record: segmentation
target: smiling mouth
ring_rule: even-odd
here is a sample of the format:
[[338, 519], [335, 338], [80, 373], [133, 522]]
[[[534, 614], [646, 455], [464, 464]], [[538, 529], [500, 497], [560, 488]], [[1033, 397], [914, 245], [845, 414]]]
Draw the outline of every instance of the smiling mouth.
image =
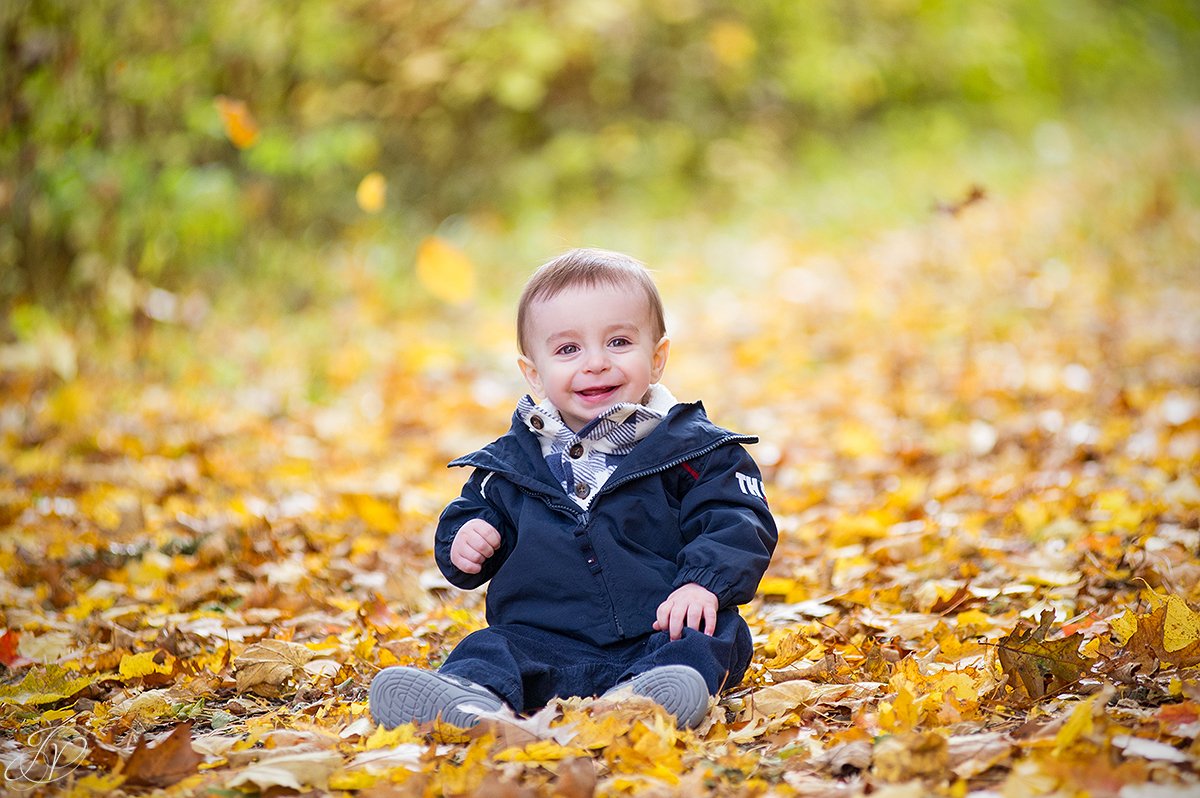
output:
[[617, 389], [617, 386], [605, 386], [601, 387], [591, 388], [578, 391], [577, 393], [584, 398], [593, 398], [605, 396], [613, 392]]

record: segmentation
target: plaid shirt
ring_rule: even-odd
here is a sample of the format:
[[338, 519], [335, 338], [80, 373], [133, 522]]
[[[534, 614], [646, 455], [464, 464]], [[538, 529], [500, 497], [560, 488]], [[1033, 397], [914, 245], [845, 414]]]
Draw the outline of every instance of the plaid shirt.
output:
[[623, 403], [615, 405], [587, 424], [577, 434], [565, 425], [558, 410], [547, 400], [537, 404], [527, 395], [518, 402], [517, 412], [525, 425], [538, 439], [547, 465], [568, 496], [582, 508], [587, 509], [596, 494], [634, 446], [656, 428], [677, 400], [662, 384], [651, 385], [647, 404]]

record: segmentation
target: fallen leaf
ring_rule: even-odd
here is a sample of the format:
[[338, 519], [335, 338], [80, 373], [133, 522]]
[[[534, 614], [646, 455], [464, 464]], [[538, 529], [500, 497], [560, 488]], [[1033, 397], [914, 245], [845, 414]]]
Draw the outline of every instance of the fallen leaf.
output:
[[1165, 599], [1147, 614], [1133, 616], [1136, 628], [1122, 646], [1121, 653], [1152, 670], [1164, 664], [1182, 668], [1200, 663], [1200, 613], [1195, 612], [1179, 597], [1172, 595]]
[[252, 692], [269, 697], [276, 697], [282, 694], [290, 682], [297, 682], [303, 678], [305, 665], [315, 658], [315, 653], [305, 646], [285, 641], [267, 639], [249, 647], [234, 660], [238, 692]]
[[[170, 673], [172, 669], [172, 657], [168, 654], [157, 650], [143, 652], [136, 654], [127, 654], [122, 657], [118, 669], [122, 678], [129, 679], [159, 673]], [[161, 658], [163, 662], [155, 662]]]
[[1042, 612], [1040, 625], [1034, 629], [1015, 630], [997, 643], [998, 654], [1003, 672], [1019, 677], [1009, 681], [1030, 699], [1037, 700], [1077, 682], [1087, 671], [1089, 663], [1082, 658], [1079, 651], [1082, 635], [1076, 634], [1055, 640], [1046, 641], [1054, 615], [1053, 611], [1047, 610]]
[[371, 172], [362, 178], [356, 190], [356, 201], [360, 208], [365, 212], [373, 214], [380, 212], [386, 203], [387, 183], [383, 175], [378, 172]]
[[21, 655], [18, 648], [20, 634], [16, 630], [6, 629], [4, 633], [0, 638], [0, 663], [11, 669], [19, 668], [32, 663], [33, 660]]
[[325, 789], [330, 775], [342, 765], [342, 757], [338, 752], [329, 750], [316, 750], [297, 753], [283, 753], [263, 758], [233, 776], [224, 785], [230, 789], [246, 785], [253, 785], [264, 792], [276, 786], [300, 791], [308, 788]]
[[416, 272], [419, 282], [434, 296], [450, 305], [461, 305], [472, 299], [475, 293], [475, 272], [473, 263], [462, 250], [439, 237], [430, 237], [421, 242], [417, 253]]
[[196, 772], [204, 757], [193, 749], [191, 742], [191, 721], [176, 726], [167, 736], [152, 744], [143, 736], [129, 757], [124, 760], [120, 773], [125, 776], [125, 785], [164, 788], [176, 783]]
[[747, 706], [755, 716], [776, 716], [793, 711], [801, 707], [837, 701], [852, 696], [864, 696], [880, 692], [882, 685], [873, 683], [823, 684], [807, 680], [791, 680], [760, 689], [745, 699]]
[[57, 665], [49, 665], [29, 670], [17, 684], [0, 686], [0, 704], [14, 704], [20, 706], [36, 706], [55, 703], [75, 696], [95, 681], [96, 675], [78, 675]]
[[883, 781], [894, 783], [929, 777], [943, 777], [949, 770], [949, 750], [946, 738], [935, 731], [918, 732], [910, 731], [884, 737], [876, 744], [872, 757], [871, 771]]
[[229, 98], [222, 95], [214, 100], [226, 134], [230, 141], [239, 149], [246, 149], [252, 146], [257, 140], [259, 136], [259, 128], [246, 103], [241, 100]]
[[1132, 736], [1127, 735], [1115, 735], [1112, 739], [1113, 745], [1121, 750], [1126, 756], [1136, 756], [1154, 761], [1173, 762], [1180, 763], [1193, 761], [1193, 757], [1186, 752], [1162, 742]]

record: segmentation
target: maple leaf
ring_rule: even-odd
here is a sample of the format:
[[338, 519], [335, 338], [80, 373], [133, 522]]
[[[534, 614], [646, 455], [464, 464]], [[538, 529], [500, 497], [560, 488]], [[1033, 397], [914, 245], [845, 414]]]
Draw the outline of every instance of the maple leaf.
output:
[[165, 737], [152, 744], [143, 736], [129, 756], [123, 762], [119, 772], [125, 776], [125, 785], [161, 788], [169, 786], [196, 772], [204, 757], [193, 749], [191, 742], [192, 722], [185, 722], [178, 725]]
[[1055, 615], [1052, 610], [1043, 610], [1039, 625], [1034, 629], [1016, 629], [997, 643], [998, 654], [1003, 672], [1018, 677], [1013, 684], [1014, 689], [1020, 689], [1030, 699], [1035, 701], [1077, 682], [1088, 671], [1089, 663], [1080, 655], [1079, 646], [1083, 639], [1079, 633], [1055, 640], [1045, 640]]
[[1136, 616], [1136, 628], [1123, 647], [1123, 653], [1144, 665], [1154, 668], [1160, 663], [1182, 668], [1200, 663], [1200, 613], [1193, 610], [1178, 596], [1169, 596], [1156, 608], [1146, 615]]
[[9, 704], [28, 706], [38, 706], [57, 703], [76, 696], [96, 680], [95, 675], [78, 675], [57, 665], [49, 665], [42, 668], [32, 669], [25, 674], [21, 681], [15, 684], [0, 686], [0, 705]]

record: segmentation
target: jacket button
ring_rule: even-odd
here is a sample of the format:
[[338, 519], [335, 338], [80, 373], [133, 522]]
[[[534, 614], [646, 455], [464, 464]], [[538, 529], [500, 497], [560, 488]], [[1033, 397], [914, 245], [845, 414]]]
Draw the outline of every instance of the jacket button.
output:
[[587, 484], [581, 482], [576, 484], [574, 491], [575, 494], [578, 498], [583, 499], [589, 495], [590, 489]]
[[530, 417], [530, 425], [536, 429], [540, 430], [544, 428], [544, 422], [542, 418], [538, 415], [534, 415]]
[[576, 443], [568, 449], [568, 455], [573, 459], [579, 459], [584, 453], [584, 448], [581, 443]]

